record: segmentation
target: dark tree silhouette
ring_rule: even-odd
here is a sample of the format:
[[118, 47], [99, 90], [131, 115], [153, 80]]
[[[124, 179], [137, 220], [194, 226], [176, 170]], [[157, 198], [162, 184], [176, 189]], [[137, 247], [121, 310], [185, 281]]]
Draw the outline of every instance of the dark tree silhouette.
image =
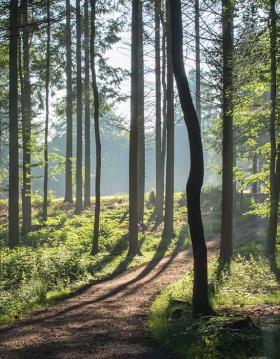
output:
[[85, 37], [84, 35], [85, 61], [85, 121], [85, 173], [84, 196], [84, 206], [88, 208], [91, 204], [90, 193], [91, 195], [91, 180], [90, 176], [91, 168], [91, 151], [90, 140], [91, 136], [90, 113], [90, 67], [89, 36], [89, 0], [85, 0], [84, 7], [84, 12], [85, 10], [84, 17], [84, 31]]
[[170, 10], [169, 3], [167, 0], [166, 9], [166, 22], [167, 44], [167, 89], [166, 93], [167, 107], [167, 138], [166, 179], [165, 202], [164, 226], [163, 233], [163, 237], [170, 238], [174, 237], [174, 223], [173, 219], [174, 215], [174, 82], [173, 78], [172, 57], [171, 25], [170, 22]]
[[275, 261], [276, 253], [277, 223], [279, 201], [280, 179], [280, 163], [280, 143], [278, 149], [278, 160], [277, 156], [276, 127], [277, 99], [277, 23], [276, 0], [270, 0], [270, 54], [271, 94], [271, 103], [270, 126], [269, 132], [270, 136], [271, 151], [270, 156], [270, 210], [266, 246], [265, 253], [273, 261]]
[[21, 0], [21, 24], [23, 25], [22, 32], [22, 52], [21, 97], [22, 127], [22, 170], [23, 174], [22, 183], [22, 232], [24, 236], [29, 233], [31, 229], [31, 124], [32, 112], [31, 93], [30, 70], [30, 39], [29, 32], [25, 25], [28, 23], [28, 0]]
[[194, 316], [201, 315], [209, 315], [212, 311], [209, 303], [208, 294], [207, 254], [207, 250], [204, 235], [200, 204], [200, 197], [204, 174], [203, 151], [202, 147], [201, 134], [198, 117], [194, 107], [184, 66], [183, 51], [183, 38], [182, 19], [181, 0], [168, 0], [170, 8], [171, 26], [172, 48], [173, 68], [182, 109], [189, 136], [190, 150], [190, 171], [186, 191], [187, 196], [188, 218], [193, 249], [194, 263], [193, 309]]
[[72, 168], [73, 146], [72, 142], [73, 140], [73, 101], [72, 78], [72, 46], [71, 23], [71, 7], [70, 0], [66, 0], [66, 66], [67, 88], [67, 100], [66, 109], [67, 124], [66, 135], [66, 151], [65, 174], [65, 202], [73, 203], [72, 178]]
[[83, 151], [82, 146], [83, 138], [82, 140], [83, 130], [83, 103], [82, 86], [81, 49], [81, 39], [82, 35], [81, 24], [81, 17], [80, 0], [76, 0], [76, 51], [77, 73], [77, 128], [77, 142], [76, 165], [76, 202], [75, 213], [77, 214], [81, 213], [83, 205], [83, 198], [82, 161], [82, 153]]
[[129, 254], [134, 255], [139, 252], [138, 235], [138, 164], [138, 124], [139, 102], [139, 33], [139, 25], [140, 17], [139, 10], [141, 7], [140, 0], [132, 0], [132, 30], [131, 53], [131, 109], [130, 132], [129, 155]]
[[99, 250], [98, 245], [99, 234], [100, 220], [100, 209], [101, 193], [100, 189], [101, 173], [101, 143], [100, 136], [99, 119], [100, 115], [99, 110], [99, 95], [97, 83], [96, 70], [95, 66], [96, 56], [96, 48], [95, 44], [96, 32], [96, 0], [91, 0], [91, 62], [92, 78], [92, 82], [94, 98], [94, 124], [95, 132], [96, 154], [96, 169], [95, 192], [95, 207], [94, 228], [92, 250], [92, 255], [97, 254]]
[[221, 237], [220, 260], [223, 262], [228, 262], [231, 260], [233, 248], [233, 189], [233, 163], [234, 165], [233, 156], [233, 25], [234, 3], [232, 0], [222, 0], [222, 42], [223, 64], [223, 93], [222, 106], [223, 128], [223, 142], [222, 159], [223, 163], [222, 168], [222, 216]]
[[18, 47], [19, 21], [18, 0], [10, 0], [10, 31], [9, 64], [9, 238], [9, 247], [12, 248], [19, 244], [19, 164], [18, 123]]
[[44, 174], [43, 195], [43, 221], [47, 221], [48, 211], [48, 177], [49, 165], [48, 146], [49, 124], [49, 94], [50, 72], [50, 51], [51, 29], [50, 6], [50, 2], [51, 1], [47, 0], [46, 7], [47, 5], [47, 38], [46, 55], [45, 90], [46, 95], [45, 104], [45, 109], [46, 113], [45, 120], [45, 128], [44, 151]]

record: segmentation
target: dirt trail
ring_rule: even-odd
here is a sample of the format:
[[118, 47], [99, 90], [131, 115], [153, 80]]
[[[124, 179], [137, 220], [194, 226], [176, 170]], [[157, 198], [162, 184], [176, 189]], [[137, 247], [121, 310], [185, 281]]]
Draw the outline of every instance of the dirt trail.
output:
[[[27, 319], [19, 321], [12, 326], [0, 329], [0, 358], [19, 358], [24, 359], [43, 358], [91, 358], [95, 359], [126, 358], [157, 359], [174, 358], [174, 354], [170, 354], [158, 347], [148, 334], [147, 325], [151, 303], [154, 298], [164, 287], [182, 277], [192, 265], [192, 258], [191, 251], [189, 250], [163, 259], [155, 265], [148, 264], [125, 273], [111, 280], [106, 280], [92, 285], [82, 293], [64, 301], [58, 305], [37, 311]], [[208, 243], [209, 255], [214, 256], [217, 252], [218, 243], [213, 241]]]

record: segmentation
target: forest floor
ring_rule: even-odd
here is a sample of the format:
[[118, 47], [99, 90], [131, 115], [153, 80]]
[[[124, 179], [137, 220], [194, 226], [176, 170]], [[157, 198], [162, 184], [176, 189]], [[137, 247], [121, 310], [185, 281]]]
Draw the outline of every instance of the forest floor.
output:
[[[38, 310], [30, 316], [0, 330], [0, 358], [66, 358], [92, 358], [96, 359], [107, 358], [141, 358], [145, 359], [154, 358], [175, 358], [174, 354], [160, 348], [151, 337], [148, 326], [151, 305], [154, 299], [162, 289], [180, 278], [193, 267], [191, 249], [181, 252], [175, 248], [169, 257], [158, 260], [153, 260], [146, 264], [130, 270], [112, 279], [103, 279], [90, 284], [64, 301], [52, 307]], [[240, 243], [250, 238], [252, 231], [263, 228], [263, 221], [257, 220], [240, 227], [237, 237]], [[218, 240], [208, 241], [209, 257], [214, 258], [218, 253]]]

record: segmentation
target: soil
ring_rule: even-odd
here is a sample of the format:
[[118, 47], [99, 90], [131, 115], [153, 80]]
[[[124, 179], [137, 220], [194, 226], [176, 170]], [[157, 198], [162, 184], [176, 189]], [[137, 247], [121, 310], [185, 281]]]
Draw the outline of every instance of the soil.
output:
[[[16, 359], [51, 358], [71, 359], [78, 358], [108, 359], [112, 358], [175, 359], [174, 355], [159, 347], [153, 340], [149, 334], [148, 327], [148, 322], [151, 304], [157, 294], [169, 284], [177, 280], [192, 268], [192, 260], [191, 249], [162, 259], [157, 263], [150, 263], [124, 273], [113, 279], [101, 281], [91, 284], [83, 291], [55, 306], [36, 311], [29, 317], [19, 321], [11, 326], [0, 329], [0, 358]], [[209, 256], [213, 258], [218, 252], [218, 241], [212, 241], [208, 243]]]

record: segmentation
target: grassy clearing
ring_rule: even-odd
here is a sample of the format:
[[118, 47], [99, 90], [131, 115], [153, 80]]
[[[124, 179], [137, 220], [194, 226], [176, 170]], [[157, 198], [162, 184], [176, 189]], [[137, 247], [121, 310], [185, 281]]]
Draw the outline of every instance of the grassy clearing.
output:
[[[217, 260], [212, 261], [209, 266], [211, 302], [217, 314], [214, 318], [202, 319], [193, 319], [191, 315], [192, 273], [188, 273], [183, 279], [166, 288], [156, 299], [153, 304], [150, 325], [151, 332], [158, 341], [175, 352], [182, 358], [214, 359], [219, 358], [277, 358], [280, 350], [279, 342], [280, 312], [279, 306], [280, 302], [280, 287], [275, 274], [271, 272], [270, 264], [259, 254], [262, 250], [260, 243], [256, 243], [242, 246], [236, 255], [230, 267], [221, 269], [218, 264]], [[268, 317], [273, 326], [261, 324], [261, 317], [265, 323]]]
[[183, 195], [177, 194], [175, 198], [175, 214], [174, 218], [176, 235], [174, 239], [167, 241], [161, 239], [162, 225], [156, 228], [152, 219], [153, 209], [153, 196], [147, 196], [146, 201], [145, 216], [146, 230], [139, 234], [142, 256], [132, 257], [127, 257], [128, 238], [127, 234], [128, 222], [128, 197], [123, 195], [102, 198], [102, 206], [100, 236], [100, 253], [94, 257], [90, 256], [93, 226], [93, 209], [89, 208], [80, 215], [74, 215], [74, 207], [63, 203], [62, 200], [54, 199], [50, 202], [48, 222], [42, 226], [40, 219], [41, 201], [39, 197], [33, 200], [33, 230], [26, 238], [21, 238], [21, 247], [13, 250], [7, 249], [7, 224], [5, 220], [5, 214], [7, 209], [6, 202], [1, 203], [2, 224], [0, 224], [0, 324], [8, 323], [37, 307], [50, 304], [68, 295], [90, 281], [107, 277], [112, 277], [130, 268], [152, 260], [159, 261], [162, 257], [183, 249], [189, 245], [186, 223], [186, 207], [181, 203]]

